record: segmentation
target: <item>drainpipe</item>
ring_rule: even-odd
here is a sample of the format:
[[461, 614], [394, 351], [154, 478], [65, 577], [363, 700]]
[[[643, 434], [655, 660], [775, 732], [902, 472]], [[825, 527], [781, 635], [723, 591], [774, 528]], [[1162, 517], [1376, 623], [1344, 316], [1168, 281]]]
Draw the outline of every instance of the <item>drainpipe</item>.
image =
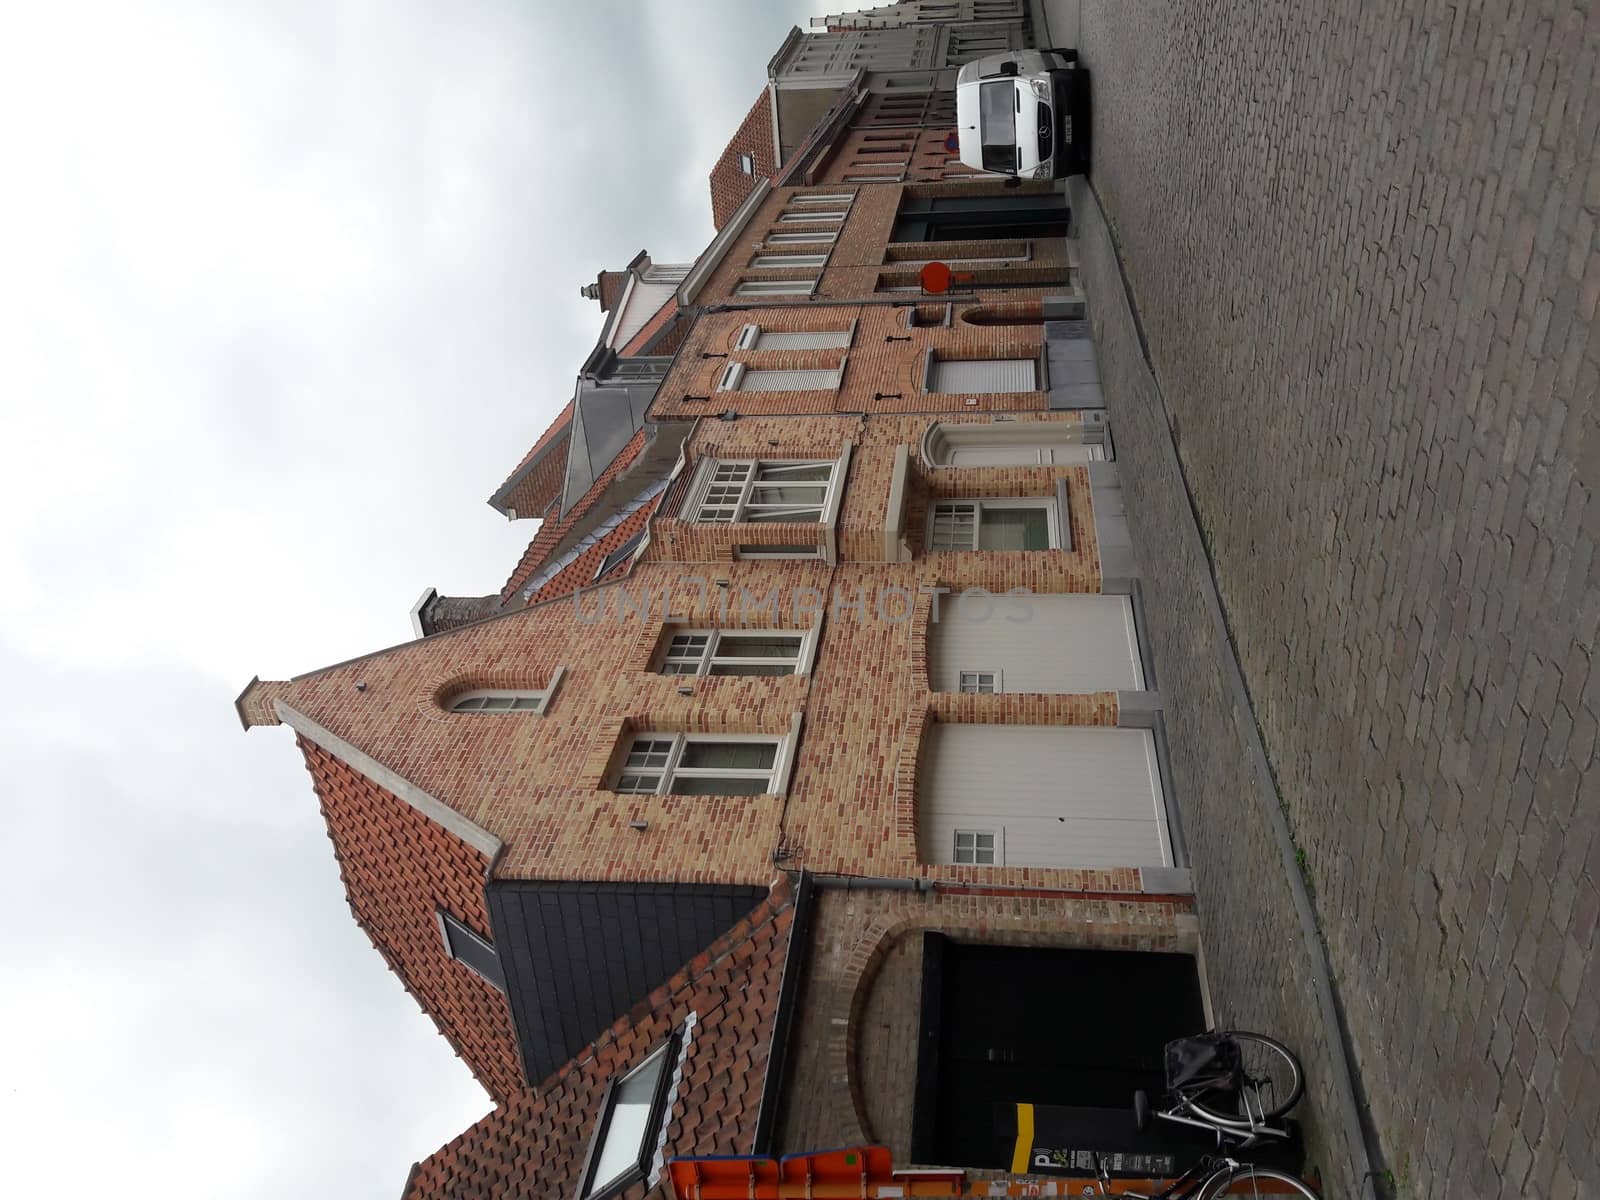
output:
[[819, 874], [809, 876], [814, 886], [821, 889], [856, 890], [891, 890], [931, 892], [935, 889], [935, 882], [931, 879], [904, 877], [876, 877], [835, 874]]

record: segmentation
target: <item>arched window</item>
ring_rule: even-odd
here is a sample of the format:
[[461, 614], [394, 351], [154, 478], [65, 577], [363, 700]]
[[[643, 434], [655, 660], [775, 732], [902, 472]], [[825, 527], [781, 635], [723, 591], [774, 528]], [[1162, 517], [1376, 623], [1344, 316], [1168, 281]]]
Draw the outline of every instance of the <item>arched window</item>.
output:
[[932, 467], [959, 467], [1075, 464], [1106, 459], [1106, 447], [1103, 441], [1085, 442], [1086, 433], [1101, 439], [1104, 435], [1100, 428], [1088, 429], [1079, 424], [1056, 421], [1016, 421], [980, 423], [934, 422], [924, 437], [922, 447], [925, 462]]
[[543, 714], [547, 709], [565, 673], [565, 667], [557, 667], [551, 676], [550, 683], [544, 689], [526, 688], [509, 689], [503, 688], [480, 688], [456, 692], [447, 699], [444, 706], [452, 713], [525, 713]]

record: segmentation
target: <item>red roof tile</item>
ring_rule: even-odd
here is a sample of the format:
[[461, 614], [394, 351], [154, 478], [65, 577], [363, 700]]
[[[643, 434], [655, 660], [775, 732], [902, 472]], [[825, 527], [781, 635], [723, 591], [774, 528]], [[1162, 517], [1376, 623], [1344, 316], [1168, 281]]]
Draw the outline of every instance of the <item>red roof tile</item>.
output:
[[490, 925], [483, 897], [487, 857], [312, 742], [299, 740], [326, 822], [352, 913], [391, 968], [490, 1094], [500, 1102], [526, 1089], [509, 1010], [503, 994], [449, 955], [441, 939], [436, 910], [443, 909], [487, 937]]
[[503, 588], [501, 595], [502, 602], [514, 606], [518, 603], [517, 594], [544, 564], [551, 551], [600, 498], [614, 479], [636, 459], [646, 445], [646, 432], [642, 429], [637, 431], [576, 505], [558, 519], [546, 522], [541, 526]]
[[[784, 881], [754, 911], [542, 1085], [537, 1093], [524, 1089], [413, 1169], [403, 1200], [500, 1200], [507, 1197], [569, 1197], [575, 1195], [606, 1083], [632, 1068], [674, 1033], [682, 1033], [691, 1012], [697, 1017], [678, 1054], [681, 1073], [669, 1112], [663, 1156], [751, 1154], [764, 1085], [793, 918], [789, 886]], [[625, 1193], [629, 1200], [670, 1196], [665, 1173], [654, 1186], [636, 1185]]]
[[[737, 129], [711, 171], [709, 177], [714, 227], [720, 231], [760, 180], [771, 176], [777, 167], [770, 104], [767, 90], [763, 88], [755, 103]], [[745, 173], [740, 165], [739, 154], [749, 154], [754, 160], [754, 175]]]
[[[656, 503], [650, 503], [630, 515], [541, 586], [535, 598], [540, 601], [562, 598], [597, 581], [594, 574], [609, 553], [619, 549], [631, 538], [644, 529], [656, 508]], [[618, 563], [607, 576], [612, 581], [622, 578], [622, 564]]]

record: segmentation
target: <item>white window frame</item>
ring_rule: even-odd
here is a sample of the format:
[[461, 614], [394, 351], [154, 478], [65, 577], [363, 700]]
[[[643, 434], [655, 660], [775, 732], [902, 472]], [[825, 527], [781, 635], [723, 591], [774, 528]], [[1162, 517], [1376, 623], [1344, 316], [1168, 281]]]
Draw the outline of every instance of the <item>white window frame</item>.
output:
[[790, 253], [758, 254], [753, 257], [749, 265], [749, 269], [814, 269], [824, 267], [829, 256], [825, 253]]
[[[582, 1171], [579, 1192], [580, 1200], [596, 1200], [615, 1195], [644, 1177], [647, 1164], [667, 1115], [665, 1102], [672, 1073], [670, 1056], [680, 1042], [675, 1035], [652, 1051], [635, 1066], [609, 1083], [600, 1102]], [[639, 1143], [623, 1168], [604, 1180], [595, 1177], [604, 1159], [618, 1095], [629, 1082], [641, 1073], [652, 1069], [656, 1071], [651, 1094], [650, 1106]]]
[[[545, 715], [562, 681], [566, 670], [564, 666], [558, 666], [552, 676], [551, 681], [544, 689], [473, 689], [451, 696], [447, 709], [450, 713], [476, 716], [485, 715]], [[480, 705], [463, 707], [465, 703], [475, 700], [508, 700], [529, 702], [514, 706], [485, 707]]]
[[856, 194], [852, 191], [840, 193], [815, 193], [793, 194], [788, 199], [788, 204], [794, 205], [843, 204], [847, 206], [853, 201]]
[[[749, 373], [770, 374], [773, 369], [760, 367], [752, 368], [741, 362], [730, 362], [724, 369], [718, 383], [718, 391], [733, 391], [772, 392], [821, 390], [812, 388], [744, 388], [744, 381]], [[842, 362], [839, 367], [785, 368], [779, 369], [786, 371], [828, 371], [834, 376], [828, 387], [837, 390], [842, 379], [843, 367]]]
[[[810, 673], [815, 651], [817, 627], [804, 629], [712, 629], [700, 627], [673, 627], [669, 629], [657, 669], [657, 673], [691, 677], [713, 675], [713, 668], [722, 665], [792, 665], [789, 674], [805, 675]], [[728, 655], [722, 653], [723, 642], [745, 638], [776, 638], [798, 639], [799, 644], [793, 658]], [[705, 638], [697, 657], [687, 652], [674, 653], [674, 643], [681, 638]], [[668, 671], [669, 666], [687, 667], [691, 669]], [[717, 677], [749, 677], [734, 673]]]
[[[1003, 691], [1002, 671], [996, 669], [981, 669], [977, 670], [961, 670], [958, 674], [958, 686], [957, 690], [959, 694], [996, 694]], [[986, 689], [982, 686], [986, 678], [991, 685]], [[972, 686], [967, 686], [970, 679]]]
[[734, 547], [735, 559], [742, 560], [776, 559], [783, 560], [820, 559], [833, 562], [829, 545], [819, 544], [741, 544]]
[[735, 294], [743, 296], [769, 296], [810, 295], [815, 289], [818, 279], [786, 279], [748, 280], [742, 281], [735, 287]]
[[839, 232], [835, 230], [806, 230], [804, 231], [783, 231], [771, 232], [766, 235], [764, 244], [768, 246], [787, 245], [823, 245], [835, 243]]
[[[925, 544], [929, 551], [938, 553], [949, 552], [1022, 553], [1038, 551], [1015, 551], [983, 550], [980, 545], [983, 511], [988, 510], [1023, 508], [1041, 508], [1047, 515], [1048, 550], [1062, 549], [1058, 505], [1054, 497], [1016, 497], [1011, 498], [966, 498], [935, 501], [929, 508]], [[957, 506], [970, 506], [974, 509], [973, 544], [967, 547], [936, 547], [934, 543], [938, 517], [941, 509], [949, 509]]]
[[787, 210], [779, 214], [778, 221], [781, 224], [795, 223], [834, 224], [842, 223], [847, 215], [847, 210], [820, 210], [815, 212], [795, 211]]
[[[716, 459], [687, 507], [696, 523], [735, 523], [749, 520], [752, 509], [772, 516], [762, 524], [790, 520], [802, 523], [826, 523], [837, 510], [843, 465], [839, 459]], [[800, 504], [752, 501], [751, 497], [763, 485], [781, 486], [782, 480], [773, 476], [762, 478], [762, 470], [781, 472], [785, 468], [812, 468], [821, 466], [830, 467], [827, 481], [807, 480], [802, 484], [822, 488], [818, 504]], [[817, 510], [817, 517], [789, 513], [806, 513]]]
[[[727, 795], [748, 796], [785, 794], [793, 761], [794, 735], [704, 734], [639, 732], [632, 738], [613, 780], [611, 790], [623, 795], [670, 795], [677, 779], [761, 780], [767, 785], [757, 792], [697, 793], [693, 795]], [[771, 766], [764, 768], [687, 768], [680, 765], [686, 748], [693, 744], [760, 744], [774, 746]], [[630, 765], [630, 759], [646, 745], [653, 747], [647, 753], [659, 758], [660, 762]], [[652, 775], [655, 779], [653, 786], [644, 786]], [[623, 786], [631, 778], [635, 786]]]
[[[1004, 866], [1004, 828], [994, 829], [956, 829], [952, 841], [952, 863], [959, 865]], [[979, 844], [979, 838], [989, 838], [991, 843], [987, 848]], [[989, 861], [984, 861], [978, 856], [986, 852], [991, 856]], [[963, 860], [962, 855], [965, 850], [971, 857]], [[969, 839], [968, 844], [963, 846], [963, 838]]]
[[739, 167], [742, 173], [753, 176], [755, 173], [755, 161], [753, 155], [749, 153], [741, 152], [738, 155], [738, 161]]

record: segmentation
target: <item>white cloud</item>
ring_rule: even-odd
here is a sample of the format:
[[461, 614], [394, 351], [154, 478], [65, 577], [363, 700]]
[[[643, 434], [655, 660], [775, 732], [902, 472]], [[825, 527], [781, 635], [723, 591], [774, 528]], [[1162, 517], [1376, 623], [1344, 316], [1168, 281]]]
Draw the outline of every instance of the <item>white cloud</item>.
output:
[[663, 259], [690, 259], [711, 235], [705, 173], [760, 87], [770, 53], [796, 16], [774, 3], [556, 4], [166, 3], [29, 5], [10, 14], [0, 53], [0, 137], [11, 165], [0, 208], [0, 406], [6, 428], [0, 478], [0, 759], [7, 837], [0, 841], [0, 892], [9, 906], [0, 1019], [11, 1032], [0, 1127], [31, 1152], [10, 1164], [9, 1192], [57, 1191], [63, 1162], [81, 1194], [392, 1197], [409, 1167], [484, 1111], [484, 1096], [350, 920], [324, 831], [298, 757], [281, 733], [240, 734], [229, 701], [251, 673], [280, 677], [404, 639], [407, 609], [425, 583], [459, 594], [497, 590], [533, 531], [490, 513], [485, 500], [564, 401], [602, 318], [576, 288], [646, 246]]

